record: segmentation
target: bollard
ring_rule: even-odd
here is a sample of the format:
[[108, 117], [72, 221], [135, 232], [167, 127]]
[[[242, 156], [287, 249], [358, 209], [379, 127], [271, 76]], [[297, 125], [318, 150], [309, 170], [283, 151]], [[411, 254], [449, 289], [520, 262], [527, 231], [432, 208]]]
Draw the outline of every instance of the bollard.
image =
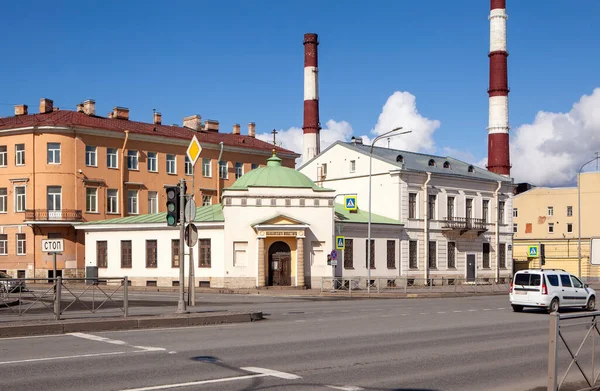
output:
[[128, 299], [128, 278], [126, 275], [124, 278], [123, 298], [123, 303], [124, 317], [128, 317], [129, 316]]
[[560, 315], [557, 311], [550, 314], [549, 339], [549, 353], [548, 366], [547, 389], [549, 391], [556, 391], [557, 389], [558, 355], [559, 324], [560, 320]]
[[55, 299], [54, 306], [55, 320], [60, 320], [61, 316], [61, 295], [62, 277], [58, 276], [60, 277], [55, 278]]

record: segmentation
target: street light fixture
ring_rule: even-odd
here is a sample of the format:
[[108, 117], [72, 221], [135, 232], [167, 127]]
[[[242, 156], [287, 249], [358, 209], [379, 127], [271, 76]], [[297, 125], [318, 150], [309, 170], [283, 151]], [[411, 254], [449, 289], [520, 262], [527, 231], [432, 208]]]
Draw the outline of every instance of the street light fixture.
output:
[[[402, 129], [402, 127], [398, 127], [391, 130], [376, 137], [372, 142], [370, 150], [369, 171], [368, 210], [368, 229], [367, 252], [367, 272], [368, 270], [367, 290], [370, 295], [371, 279], [370, 265], [371, 263], [371, 201], [371, 194], [372, 172], [372, 158], [373, 148], [375, 144], [378, 140], [387, 136]], [[394, 134], [393, 136], [410, 133], [413, 131], [405, 131], [398, 133]]]
[[582, 259], [581, 250], [581, 203], [580, 176], [583, 169], [588, 164], [598, 160], [600, 157], [598, 154], [595, 158], [583, 164], [580, 168], [578, 172], [577, 186], [578, 192], [578, 276], [581, 280], [581, 263]]

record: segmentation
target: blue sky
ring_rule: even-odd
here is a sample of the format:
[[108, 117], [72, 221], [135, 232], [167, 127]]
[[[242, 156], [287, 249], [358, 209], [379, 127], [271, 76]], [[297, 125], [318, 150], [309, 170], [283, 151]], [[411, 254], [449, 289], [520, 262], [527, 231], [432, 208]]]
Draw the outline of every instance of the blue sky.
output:
[[[61, 109], [74, 109], [77, 103], [91, 97], [97, 101], [97, 113], [104, 116], [116, 105], [129, 107], [131, 119], [151, 122], [153, 107], [163, 113], [163, 123], [181, 123], [184, 116], [198, 113], [205, 118], [219, 120], [223, 130], [230, 131], [232, 123], [256, 122], [258, 132], [302, 126], [303, 82], [303, 33], [319, 33], [319, 78], [321, 121], [347, 121], [357, 135], [367, 134], [374, 127], [386, 101], [395, 91], [405, 91], [415, 96], [418, 114], [441, 123], [433, 135], [439, 154], [445, 146], [481, 160], [487, 152], [489, 0], [421, 1], [404, 0], [367, 2], [349, 1], [174, 1], [129, 1], [30, 1], [6, 2], [0, 14], [3, 56], [0, 62], [0, 116], [13, 115], [12, 104], [26, 103], [34, 113], [41, 97], [51, 98]], [[600, 12], [599, 1], [535, 0], [507, 0], [508, 26], [510, 123], [513, 129], [533, 121], [538, 111], [568, 112], [574, 103], [600, 86], [597, 17]]]

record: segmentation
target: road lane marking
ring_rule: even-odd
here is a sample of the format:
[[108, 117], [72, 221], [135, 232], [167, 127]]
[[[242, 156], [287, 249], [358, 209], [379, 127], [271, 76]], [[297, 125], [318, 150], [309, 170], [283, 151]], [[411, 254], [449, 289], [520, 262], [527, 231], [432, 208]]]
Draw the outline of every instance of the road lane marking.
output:
[[504, 310], [506, 308], [502, 307], [500, 307], [496, 309], [500, 310]]
[[425, 312], [424, 313], [420, 313], [420, 315], [427, 315], [430, 313]]
[[0, 338], [0, 341], [12, 340], [21, 339], [41, 338], [43, 338], [64, 337], [68, 335], [64, 334], [50, 334], [48, 335], [40, 335], [28, 336], [16, 337], [12, 337]]
[[124, 341], [111, 339], [91, 334], [84, 333], [80, 333], [76, 332], [67, 334], [69, 335], [80, 338], [99, 342], [103, 342], [111, 344], [124, 346], [128, 346], [139, 349], [143, 351], [165, 351], [165, 348], [156, 347], [140, 346], [131, 345]]
[[327, 385], [327, 387], [334, 389], [345, 391], [360, 391], [364, 390], [364, 389], [360, 387], [350, 386], [337, 386]]
[[[128, 352], [121, 351], [119, 352], [112, 352], [104, 353], [88, 354], [68, 356], [50, 357], [39, 358], [10, 361], [0, 362], [0, 365], [13, 364], [25, 363], [46, 361], [71, 359], [78, 358], [84, 358], [101, 356], [114, 355], [124, 354]], [[141, 351], [134, 351], [128, 353], [135, 353], [144, 352], [143, 350]]]
[[464, 311], [461, 310], [456, 310], [452, 312], [456, 313], [460, 313]]
[[306, 320], [296, 320], [295, 322], [297, 323], [306, 322]]
[[444, 314], [448, 313], [443, 311], [441, 312], [437, 312], [437, 314]]
[[278, 371], [264, 368], [256, 367], [243, 367], [239, 368], [245, 371], [252, 372], [259, 374], [262, 374], [267, 376], [271, 376], [283, 379], [290, 380], [300, 379], [301, 377], [297, 375]]
[[489, 311], [492, 309], [483, 309], [483, 311]]
[[470, 309], [466, 311], [470, 312], [475, 312], [478, 310], [474, 309]]

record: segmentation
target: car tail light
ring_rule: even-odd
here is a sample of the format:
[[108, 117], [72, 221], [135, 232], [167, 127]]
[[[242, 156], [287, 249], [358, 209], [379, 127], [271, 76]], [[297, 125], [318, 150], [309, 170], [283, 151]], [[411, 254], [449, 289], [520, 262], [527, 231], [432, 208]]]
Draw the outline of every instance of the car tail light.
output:
[[513, 293], [513, 284], [511, 281], [510, 286], [510, 293]]
[[547, 287], [545, 283], [542, 285], [542, 289], [541, 293], [544, 295], [547, 295], [548, 294], [547, 289]]

